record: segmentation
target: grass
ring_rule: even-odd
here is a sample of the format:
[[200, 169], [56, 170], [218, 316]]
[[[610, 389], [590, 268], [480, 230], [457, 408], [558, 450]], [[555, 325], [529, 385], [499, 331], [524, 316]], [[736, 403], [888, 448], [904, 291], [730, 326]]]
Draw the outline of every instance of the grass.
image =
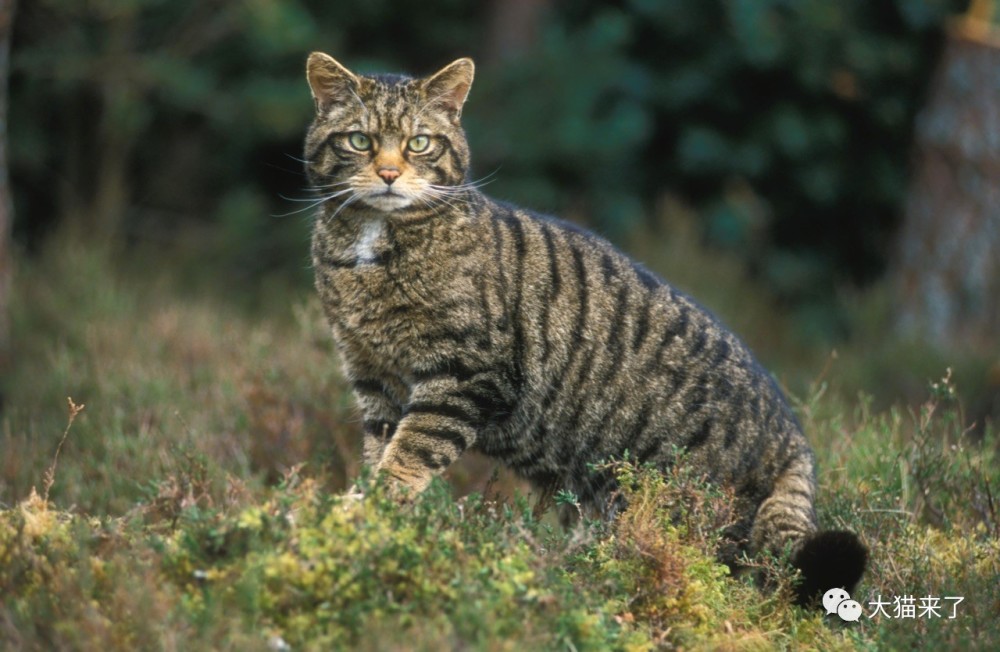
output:
[[[196, 288], [179, 289], [165, 275], [109, 263], [106, 255], [63, 245], [20, 267], [15, 300], [16, 367], [5, 381], [6, 403], [0, 433], [0, 649], [212, 650], [465, 649], [647, 650], [652, 649], [1000, 649], [1000, 474], [995, 433], [985, 427], [971, 436], [954, 377], [976, 377], [976, 369], [925, 376], [917, 404], [857, 392], [875, 362], [895, 360], [904, 376], [907, 347], [891, 343], [875, 354], [876, 336], [842, 349], [836, 359], [794, 338], [792, 323], [750, 300], [756, 289], [724, 260], [712, 264], [680, 239], [652, 266], [683, 282], [751, 340], [799, 398], [796, 407], [817, 453], [821, 491], [818, 510], [825, 526], [855, 529], [872, 549], [871, 566], [855, 596], [866, 613], [857, 624], [788, 606], [791, 572], [775, 559], [758, 561], [776, 581], [775, 591], [758, 591], [748, 573], [734, 578], [713, 557], [729, 512], [726, 496], [679, 468], [667, 476], [626, 466], [616, 468], [631, 505], [614, 524], [586, 523], [564, 532], [551, 513], [538, 514], [523, 487], [482, 459], [469, 458], [407, 508], [395, 506], [357, 465], [359, 425], [319, 309], [309, 290], [284, 294], [283, 303], [247, 311]], [[867, 618], [879, 597], [890, 615], [905, 597], [964, 597], [957, 606], [941, 601], [941, 618]], [[342, 491], [355, 478], [368, 491], [365, 500], [351, 500]], [[700, 282], [688, 270], [698, 265], [711, 270]]]

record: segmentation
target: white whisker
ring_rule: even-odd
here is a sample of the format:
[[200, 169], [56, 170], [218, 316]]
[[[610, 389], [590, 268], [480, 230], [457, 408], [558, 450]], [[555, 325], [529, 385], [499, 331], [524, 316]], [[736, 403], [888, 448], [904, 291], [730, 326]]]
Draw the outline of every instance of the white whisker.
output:
[[320, 205], [324, 203], [328, 199], [321, 199], [309, 205], [297, 210], [291, 211], [287, 213], [281, 214], [275, 214], [271, 216], [277, 218], [282, 218], [291, 216], [300, 213], [305, 212]]
[[[302, 198], [292, 198], [281, 196], [284, 200], [298, 202], [310, 202], [307, 206], [287, 213], [274, 215], [271, 216], [277, 218], [286, 217], [307, 211], [321, 205], [329, 200], [334, 199], [347, 193], [352, 192], [351, 188], [316, 198], [300, 199]], [[348, 202], [353, 198], [347, 200]]]
[[461, 209], [449, 200], [454, 200], [461, 204], [465, 204], [466, 208], [471, 205], [469, 201], [462, 198], [452, 193], [443, 192], [433, 187], [429, 187], [424, 189], [424, 194], [433, 199], [437, 203], [442, 203], [459, 212]]
[[491, 178], [495, 176], [499, 170], [499, 167], [493, 171], [476, 180], [471, 181], [449, 186], [433, 184], [428, 184], [428, 186], [436, 190], [453, 193], [455, 193], [466, 190], [477, 190], [496, 180]]
[[369, 115], [369, 111], [367, 107], [361, 98], [357, 94], [353, 88], [349, 88], [351, 93], [358, 101], [361, 105], [366, 115]]
[[448, 197], [467, 202], [469, 201], [465, 198], [469, 195], [470, 190], [468, 189], [445, 186], [437, 186], [429, 184], [424, 189], [427, 193], [440, 197]]
[[316, 196], [305, 198], [297, 198], [284, 196], [279, 194], [282, 199], [295, 202], [312, 202], [318, 200], [324, 201], [338, 197], [352, 190], [348, 188], [320, 196]]
[[305, 188], [304, 190], [320, 191], [326, 189], [332, 189], [338, 187], [349, 185], [352, 183], [349, 181], [342, 181], [344, 182], [339, 182], [327, 184], [321, 184]]
[[332, 220], [336, 218], [339, 213], [352, 203], [362, 198], [362, 195], [358, 194], [354, 194], [345, 201], [333, 214], [329, 219]]

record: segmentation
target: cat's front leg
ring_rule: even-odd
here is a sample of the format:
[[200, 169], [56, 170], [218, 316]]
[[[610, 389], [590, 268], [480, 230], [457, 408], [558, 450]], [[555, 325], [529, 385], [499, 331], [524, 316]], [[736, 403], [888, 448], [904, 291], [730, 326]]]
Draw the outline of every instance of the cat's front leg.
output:
[[394, 382], [373, 376], [355, 378], [352, 382], [355, 395], [363, 416], [363, 461], [368, 466], [377, 467], [384, 456], [385, 449], [395, 434], [402, 414], [401, 402], [394, 398], [395, 391]]
[[457, 383], [453, 378], [437, 382], [423, 383], [415, 387], [410, 402], [405, 408], [395, 434], [387, 446], [377, 470], [386, 473], [396, 484], [407, 487], [411, 495], [424, 490], [434, 476], [442, 472], [476, 441], [477, 434], [489, 417], [487, 405], [480, 393], [483, 387], [468, 383]]

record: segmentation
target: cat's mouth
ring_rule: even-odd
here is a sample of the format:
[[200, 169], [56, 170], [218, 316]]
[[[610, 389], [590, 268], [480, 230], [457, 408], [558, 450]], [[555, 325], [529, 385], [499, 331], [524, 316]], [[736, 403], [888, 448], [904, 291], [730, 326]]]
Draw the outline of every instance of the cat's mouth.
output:
[[374, 208], [385, 211], [397, 210], [405, 207], [412, 203], [412, 198], [395, 191], [391, 188], [387, 188], [380, 192], [369, 194], [363, 198], [363, 201]]

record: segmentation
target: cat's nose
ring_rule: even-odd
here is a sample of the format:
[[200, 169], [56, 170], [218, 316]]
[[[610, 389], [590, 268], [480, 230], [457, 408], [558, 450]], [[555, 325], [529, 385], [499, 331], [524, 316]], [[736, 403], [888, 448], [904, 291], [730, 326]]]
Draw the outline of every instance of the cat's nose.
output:
[[396, 167], [385, 166], [378, 169], [377, 174], [387, 185], [391, 185], [400, 175], [400, 170]]

